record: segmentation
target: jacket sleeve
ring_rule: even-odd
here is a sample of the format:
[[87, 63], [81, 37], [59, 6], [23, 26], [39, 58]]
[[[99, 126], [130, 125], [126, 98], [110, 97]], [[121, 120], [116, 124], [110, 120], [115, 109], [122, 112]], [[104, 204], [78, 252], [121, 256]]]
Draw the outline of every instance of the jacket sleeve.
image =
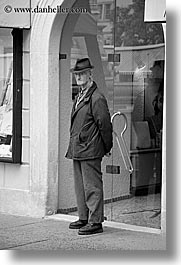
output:
[[113, 145], [112, 128], [111, 118], [110, 115], [106, 99], [105, 98], [102, 94], [101, 96], [96, 99], [92, 102], [92, 113], [94, 117], [95, 122], [98, 128], [104, 145], [106, 154], [107, 153], [110, 152], [111, 149]]

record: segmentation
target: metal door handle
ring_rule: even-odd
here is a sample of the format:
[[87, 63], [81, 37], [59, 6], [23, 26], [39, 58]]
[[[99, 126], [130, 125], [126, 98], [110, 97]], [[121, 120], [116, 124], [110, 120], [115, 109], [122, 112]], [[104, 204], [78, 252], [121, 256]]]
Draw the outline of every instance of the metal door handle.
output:
[[128, 125], [127, 118], [125, 114], [120, 112], [117, 112], [112, 115], [111, 120], [112, 124], [113, 124], [114, 118], [117, 116], [121, 116], [119, 117], [123, 116], [125, 123], [122, 131], [121, 132], [121, 140], [123, 144], [124, 150], [126, 154], [128, 160], [129, 166], [130, 167], [128, 167], [124, 157], [123, 151], [121, 147], [119, 139], [117, 134], [113, 129], [113, 132], [115, 135], [118, 145], [119, 149], [123, 159], [123, 161], [127, 170], [128, 170], [130, 174], [133, 172], [133, 167], [129, 156], [129, 152], [126, 145], [124, 138], [124, 134], [127, 129]]

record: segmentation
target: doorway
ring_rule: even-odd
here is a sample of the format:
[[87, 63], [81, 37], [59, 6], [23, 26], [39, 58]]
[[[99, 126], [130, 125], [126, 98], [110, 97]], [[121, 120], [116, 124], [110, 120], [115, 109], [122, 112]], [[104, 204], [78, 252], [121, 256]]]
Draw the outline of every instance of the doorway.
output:
[[108, 1], [94, 0], [81, 1], [76, 1], [76, 6], [88, 8], [88, 13], [73, 16], [69, 15], [64, 26], [60, 48], [60, 140], [59, 155], [60, 159], [59, 172], [59, 210], [71, 214], [77, 214], [74, 194], [72, 164], [64, 158], [68, 142], [69, 121], [72, 104], [75, 96], [78, 91], [74, 78], [68, 70], [74, 66], [76, 59], [89, 56], [94, 67], [93, 78], [107, 98], [110, 112], [113, 118], [114, 138], [114, 143], [111, 157], [103, 159], [102, 167], [104, 187], [105, 211], [105, 219], [118, 222], [161, 229], [161, 208], [162, 150], [163, 100], [164, 96], [163, 89], [165, 48], [162, 25], [158, 23], [146, 25], [143, 20], [144, 16], [144, 1], [112, 0]]

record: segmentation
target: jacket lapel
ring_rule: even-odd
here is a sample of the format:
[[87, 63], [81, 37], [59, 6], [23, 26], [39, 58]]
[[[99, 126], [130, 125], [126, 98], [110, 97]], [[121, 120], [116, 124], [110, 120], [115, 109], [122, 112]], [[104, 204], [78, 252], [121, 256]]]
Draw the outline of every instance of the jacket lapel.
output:
[[77, 95], [74, 100], [73, 106], [72, 107], [71, 118], [72, 120], [72, 117], [75, 111], [76, 102], [77, 102], [78, 95]]
[[73, 105], [71, 116], [71, 126], [72, 126], [74, 119], [79, 110], [86, 104], [89, 102], [91, 97], [93, 93], [97, 87], [94, 81], [92, 86], [91, 86], [83, 100], [79, 103], [76, 109], [75, 108], [76, 103], [77, 99], [78, 96], [77, 96]]

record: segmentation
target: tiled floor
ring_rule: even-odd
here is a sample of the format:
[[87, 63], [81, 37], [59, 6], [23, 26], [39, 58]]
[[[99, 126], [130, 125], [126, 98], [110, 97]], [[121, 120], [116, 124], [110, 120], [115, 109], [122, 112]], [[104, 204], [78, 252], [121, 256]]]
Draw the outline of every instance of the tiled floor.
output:
[[[129, 224], [147, 227], [160, 229], [161, 223], [161, 216], [160, 212], [161, 206], [161, 194], [157, 193], [159, 194], [150, 194], [146, 196], [135, 196], [128, 199], [121, 200], [116, 202], [110, 203], [105, 204], [104, 207], [105, 212], [104, 214], [108, 221], [114, 221]], [[69, 214], [73, 215], [77, 215], [77, 212], [72, 212]]]

